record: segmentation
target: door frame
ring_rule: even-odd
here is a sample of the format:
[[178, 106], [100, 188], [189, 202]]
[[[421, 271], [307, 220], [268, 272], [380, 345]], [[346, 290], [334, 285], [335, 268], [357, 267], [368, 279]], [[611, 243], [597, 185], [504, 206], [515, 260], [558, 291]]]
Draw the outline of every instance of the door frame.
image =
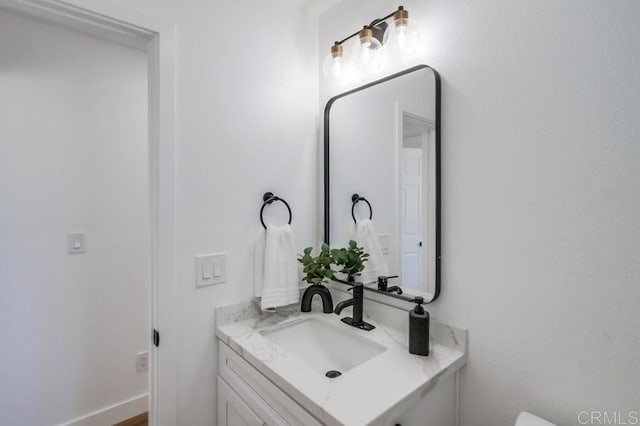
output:
[[[175, 90], [176, 34], [175, 23], [163, 21], [111, 0], [0, 0], [0, 5], [23, 14], [57, 23], [68, 29], [84, 32], [109, 40], [122, 42], [145, 50], [148, 57], [148, 122], [149, 138], [148, 142], [151, 263], [150, 307], [149, 424], [153, 426], [169, 426], [177, 424], [176, 367], [176, 294], [174, 253], [175, 241]], [[152, 332], [155, 328], [160, 332], [162, 351], [153, 344]]]
[[[433, 137], [436, 127], [436, 122], [411, 111], [409, 107], [398, 100], [395, 104], [396, 124], [396, 164], [400, 164], [404, 139], [404, 132], [403, 125], [405, 117], [420, 122], [423, 127], [422, 138], [424, 156], [422, 166], [429, 163], [429, 158], [433, 156], [437, 158], [438, 148], [438, 140]], [[437, 242], [438, 216], [439, 207], [436, 207], [435, 212], [427, 211], [426, 225], [422, 225], [423, 240], [432, 235]], [[422, 208], [426, 199], [428, 203], [439, 206], [437, 185], [438, 179], [437, 170], [428, 170], [429, 174], [434, 173], [435, 186], [423, 185], [422, 192]], [[427, 281], [427, 289], [418, 291], [433, 295], [439, 294], [436, 283], [438, 280], [436, 270], [430, 266], [426, 275], [423, 269], [421, 279]], [[402, 238], [403, 234], [401, 216], [402, 218], [402, 197], [400, 189], [396, 196], [397, 224], [396, 233], [399, 237], [395, 247], [400, 247], [399, 253], [402, 253]], [[428, 244], [421, 254], [421, 261], [423, 265], [430, 265], [429, 260], [434, 258], [438, 260], [438, 242], [434, 245]], [[396, 188], [400, 188], [402, 182], [401, 171], [398, 167], [396, 171]], [[398, 260], [400, 269], [403, 270], [403, 260], [401, 255]], [[436, 229], [432, 229], [429, 223], [433, 223]], [[438, 159], [435, 163], [438, 169]]]

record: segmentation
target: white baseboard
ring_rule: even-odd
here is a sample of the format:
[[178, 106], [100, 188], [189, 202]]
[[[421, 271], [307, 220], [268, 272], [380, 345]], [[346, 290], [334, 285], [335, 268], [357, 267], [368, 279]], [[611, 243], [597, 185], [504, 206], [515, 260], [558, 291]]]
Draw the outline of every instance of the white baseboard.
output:
[[102, 426], [114, 424], [148, 411], [148, 394], [144, 394], [133, 398], [113, 405], [83, 416], [59, 426]]

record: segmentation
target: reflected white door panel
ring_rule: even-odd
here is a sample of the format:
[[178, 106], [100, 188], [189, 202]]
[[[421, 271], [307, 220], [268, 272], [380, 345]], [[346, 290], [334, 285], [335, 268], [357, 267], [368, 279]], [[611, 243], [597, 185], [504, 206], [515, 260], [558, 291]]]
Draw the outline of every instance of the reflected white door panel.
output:
[[422, 286], [421, 274], [422, 268], [422, 164], [423, 150], [416, 148], [403, 148], [401, 159], [401, 190], [402, 198], [401, 202], [402, 228], [402, 283], [404, 287], [420, 290]]

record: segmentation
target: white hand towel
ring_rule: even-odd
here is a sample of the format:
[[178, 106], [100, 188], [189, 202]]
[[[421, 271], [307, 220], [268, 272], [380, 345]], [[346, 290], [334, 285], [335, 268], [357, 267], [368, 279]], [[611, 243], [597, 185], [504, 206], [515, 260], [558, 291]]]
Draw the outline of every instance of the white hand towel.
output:
[[352, 239], [369, 254], [368, 261], [364, 263], [365, 267], [360, 277], [355, 279], [364, 283], [376, 282], [378, 276], [389, 276], [389, 269], [381, 249], [379, 241], [371, 220], [366, 219], [357, 221]]
[[264, 284], [264, 264], [265, 242], [266, 232], [261, 226], [260, 229], [256, 234], [254, 238], [254, 291], [255, 297], [262, 297], [262, 295]]
[[287, 224], [281, 226], [267, 225], [264, 249], [263, 283], [261, 305], [262, 310], [293, 304], [299, 302], [299, 282], [297, 260], [294, 237], [291, 227]]

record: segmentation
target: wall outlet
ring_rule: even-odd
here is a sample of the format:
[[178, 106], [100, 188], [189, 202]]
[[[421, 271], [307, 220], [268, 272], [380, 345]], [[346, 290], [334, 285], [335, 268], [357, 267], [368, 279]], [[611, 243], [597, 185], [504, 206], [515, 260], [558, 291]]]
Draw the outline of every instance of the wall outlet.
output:
[[136, 372], [140, 373], [148, 370], [149, 358], [148, 350], [143, 352], [137, 353], [136, 358]]

